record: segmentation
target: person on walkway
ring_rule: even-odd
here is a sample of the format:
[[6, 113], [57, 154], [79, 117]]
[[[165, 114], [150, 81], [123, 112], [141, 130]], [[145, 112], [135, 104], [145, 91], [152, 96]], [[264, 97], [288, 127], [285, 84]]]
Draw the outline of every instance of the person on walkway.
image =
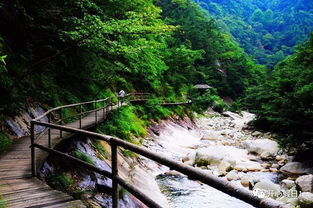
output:
[[120, 90], [118, 94], [119, 94], [119, 98], [121, 105], [123, 104], [123, 100], [125, 96], [125, 91], [124, 90]]

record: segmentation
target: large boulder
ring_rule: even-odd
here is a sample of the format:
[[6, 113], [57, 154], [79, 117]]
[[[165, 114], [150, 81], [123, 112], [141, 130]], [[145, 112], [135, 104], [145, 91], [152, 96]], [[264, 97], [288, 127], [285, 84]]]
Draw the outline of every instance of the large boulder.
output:
[[265, 179], [267, 180], [261, 180], [260, 182], [256, 183], [253, 189], [255, 193], [257, 192], [265, 195], [264, 196], [264, 197], [277, 198], [280, 194], [280, 187], [279, 185], [274, 183], [269, 180]]
[[313, 208], [313, 194], [309, 192], [302, 192], [299, 196], [299, 203], [301, 207], [302, 208]]
[[300, 191], [305, 192], [313, 192], [313, 175], [309, 174], [311, 175], [307, 175], [301, 176], [298, 178], [297, 177], [296, 183], [299, 188]]
[[234, 167], [235, 170], [240, 171], [245, 171], [243, 172], [250, 171], [260, 171], [262, 168], [261, 164], [257, 162], [248, 160], [243, 160], [239, 161], [236, 161], [236, 165]]
[[308, 167], [302, 163], [298, 162], [290, 162], [284, 165], [284, 166], [280, 168], [280, 171], [283, 173], [297, 175], [309, 174], [313, 173], [313, 169]]
[[296, 186], [295, 181], [286, 179], [282, 180], [281, 184], [284, 189], [291, 189]]
[[198, 149], [196, 155], [196, 159], [195, 163], [199, 165], [218, 165], [223, 161], [227, 162], [233, 165], [237, 162], [235, 161], [247, 160], [247, 151], [243, 149], [241, 149], [231, 146], [215, 145], [214, 145], [204, 148]]
[[236, 148], [238, 147], [230, 146], [217, 145], [213, 145], [205, 148], [198, 149], [196, 154], [195, 163], [198, 166], [203, 166], [212, 165], [219, 166], [220, 172], [226, 172], [233, 168], [238, 171], [259, 171], [262, 169], [261, 165], [257, 162], [249, 160], [248, 154], [247, 150]]
[[246, 140], [242, 142], [243, 147], [252, 153], [262, 154], [264, 152], [268, 152], [269, 154], [276, 155], [279, 149], [278, 144], [278, 143], [272, 140], [268, 139], [257, 139], [255, 140]]

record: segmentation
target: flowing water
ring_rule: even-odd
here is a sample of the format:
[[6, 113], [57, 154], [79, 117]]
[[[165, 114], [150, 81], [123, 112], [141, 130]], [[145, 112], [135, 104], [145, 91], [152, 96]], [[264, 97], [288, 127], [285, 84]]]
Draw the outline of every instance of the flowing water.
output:
[[157, 180], [164, 195], [165, 194], [169, 202], [170, 207], [177, 208], [203, 208], [207, 207], [214, 208], [223, 208], [227, 207], [238, 208], [249, 208], [254, 207], [240, 200], [230, 196], [207, 185], [196, 182], [185, 177], [175, 176], [165, 176], [161, 175], [157, 177]]
[[[170, 170], [164, 167], [159, 167], [158, 169], [154, 169], [154, 174], [156, 175], [156, 179], [162, 192], [166, 197], [170, 207], [179, 208], [203, 208], [207, 207], [218, 208], [230, 207], [235, 208], [247, 208], [254, 207], [238, 199], [230, 196], [222, 192], [207, 185], [189, 179], [185, 176], [177, 174], [178, 175], [166, 174], [166, 171]], [[197, 149], [207, 145], [206, 141], [201, 141], [201, 135], [199, 129], [189, 129], [173, 122], [168, 122], [163, 125], [161, 133], [157, 138], [153, 138], [153, 141], [147, 142], [147, 146], [154, 151], [180, 162], [184, 156], [193, 152]], [[277, 174], [273, 173], [251, 172], [247, 175], [256, 176], [261, 179], [268, 179], [274, 182], [278, 181]], [[243, 188], [240, 183], [240, 181], [232, 181], [232, 182]], [[244, 122], [236, 121], [240, 123], [239, 128], [241, 128]]]

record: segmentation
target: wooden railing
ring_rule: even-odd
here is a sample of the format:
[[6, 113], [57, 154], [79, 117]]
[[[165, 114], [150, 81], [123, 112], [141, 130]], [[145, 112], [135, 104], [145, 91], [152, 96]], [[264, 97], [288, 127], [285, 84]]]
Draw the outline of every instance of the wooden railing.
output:
[[[119, 176], [118, 169], [118, 146], [136, 153], [184, 174], [195, 180], [198, 180], [217, 189], [257, 207], [286, 207], [285, 205], [277, 201], [270, 199], [262, 199], [254, 196], [252, 192], [244, 189], [240, 189], [235, 185], [207, 173], [201, 170], [184, 164], [162, 156], [153, 152], [146, 148], [140, 147], [115, 137], [96, 133], [82, 129], [81, 120], [82, 122], [82, 115], [95, 112], [95, 117], [100, 110], [103, 110], [104, 116], [108, 114], [110, 109], [122, 106], [122, 103], [113, 102], [112, 98], [106, 98], [106, 99], [70, 105], [58, 107], [50, 110], [39, 117], [31, 121], [31, 143], [32, 165], [32, 172], [33, 176], [36, 176], [36, 161], [35, 148], [37, 148], [54, 155], [73, 162], [87, 169], [101, 174], [106, 177], [112, 179], [112, 196], [113, 208], [118, 208], [118, 187], [121, 186], [140, 200], [149, 207], [156, 208], [163, 207], [146, 195], [137, 188]], [[97, 139], [107, 142], [111, 147], [111, 163], [112, 172], [108, 172], [77, 158], [51, 148], [51, 130], [54, 129], [60, 131], [60, 137], [62, 137], [62, 132], [66, 132], [72, 134], [78, 134], [86, 136], [92, 139]], [[101, 109], [94, 107], [94, 109], [85, 111], [80, 110], [79, 115], [80, 123], [79, 128], [65, 126], [62, 120], [62, 109], [76, 107], [82, 110], [82, 105], [87, 105], [92, 103], [95, 105], [98, 103], [104, 103]], [[41, 137], [35, 139], [35, 134], [34, 129], [35, 125], [46, 127], [48, 134], [48, 148], [35, 142]], [[148, 94], [142, 94], [138, 95], [134, 94], [130, 94], [126, 96], [129, 100], [143, 100], [147, 98]], [[51, 123], [51, 115], [59, 111], [60, 119], [56, 119], [56, 123]], [[49, 122], [43, 122], [39, 121], [45, 116], [47, 116]], [[175, 104], [177, 105], [184, 105], [192, 103], [188, 101]], [[97, 123], [97, 118], [95, 118], [95, 123]], [[174, 102], [169, 105], [174, 105]]]

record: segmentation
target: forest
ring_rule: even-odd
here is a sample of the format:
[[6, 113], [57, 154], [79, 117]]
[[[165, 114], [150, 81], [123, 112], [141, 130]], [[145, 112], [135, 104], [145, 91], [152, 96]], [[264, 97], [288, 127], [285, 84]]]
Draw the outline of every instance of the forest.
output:
[[[80, 207], [143, 207], [154, 200], [169, 207], [226, 207], [276, 207], [311, 208], [313, 204], [313, 34], [313, 0], [58, 0], [12, 0], [0, 2], [0, 207], [64, 207], [68, 204], [79, 203]], [[274, 196], [255, 195], [264, 189]], [[132, 94], [129, 99], [128, 93], [147, 93], [140, 98]], [[281, 196], [294, 191], [296, 196]]]
[[259, 63], [273, 69], [278, 62], [283, 60], [286, 56], [292, 54], [295, 50], [296, 45], [301, 44], [309, 38], [309, 34], [313, 29], [313, 2], [308, 0], [302, 0], [296, 1], [288, 0], [284, 1], [276, 0], [248, 0], [244, 1], [232, 0], [196, 0], [202, 7], [209, 12], [210, 16], [214, 17], [217, 25], [224, 31], [230, 33], [234, 36], [235, 40], [239, 42], [241, 47]]
[[[206, 1], [176, 0], [142, 0], [106, 1], [84, 0], [49, 1], [45, 0], [40, 2], [15, 0], [0, 3], [0, 106], [1, 120], [18, 114], [31, 103], [40, 103], [47, 107], [106, 97], [122, 89], [128, 92], [149, 92], [167, 98], [168, 102], [180, 98], [194, 99], [193, 110], [201, 112], [211, 105], [215, 105], [216, 109], [230, 108], [218, 97], [229, 97], [235, 100], [232, 110], [248, 109], [257, 114], [256, 126], [281, 134], [285, 145], [305, 142], [311, 146], [313, 132], [310, 128], [313, 116], [312, 69], [313, 37], [309, 40], [310, 33], [313, 29], [313, 2], [304, 0], [298, 1], [227, 1], [219, 0]], [[205, 94], [200, 94], [192, 87], [199, 83], [211, 85], [214, 89]], [[140, 113], [147, 119], [153, 117], [147, 109]], [[159, 113], [165, 113], [159, 108]]]

